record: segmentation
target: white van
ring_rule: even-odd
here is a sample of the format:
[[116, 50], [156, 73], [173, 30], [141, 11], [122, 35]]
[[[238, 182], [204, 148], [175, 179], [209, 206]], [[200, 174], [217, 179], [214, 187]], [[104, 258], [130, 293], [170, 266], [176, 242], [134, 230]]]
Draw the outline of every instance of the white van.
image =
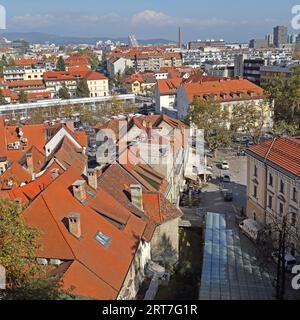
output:
[[262, 226], [256, 221], [252, 219], [247, 219], [243, 221], [239, 224], [239, 226], [241, 231], [252, 240], [257, 243], [260, 239], [262, 234], [263, 234], [264, 230], [263, 226]]

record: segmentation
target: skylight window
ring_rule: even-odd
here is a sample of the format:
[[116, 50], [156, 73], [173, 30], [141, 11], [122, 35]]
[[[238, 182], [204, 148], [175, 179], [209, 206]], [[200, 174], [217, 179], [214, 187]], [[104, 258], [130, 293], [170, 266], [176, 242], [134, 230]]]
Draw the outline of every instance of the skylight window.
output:
[[98, 232], [97, 233], [95, 237], [96, 241], [97, 241], [106, 248], [107, 248], [111, 245], [112, 239], [109, 237], [105, 235], [101, 232], [100, 231]]
[[96, 194], [93, 192], [89, 190], [87, 190], [87, 192], [94, 200], [96, 198]]

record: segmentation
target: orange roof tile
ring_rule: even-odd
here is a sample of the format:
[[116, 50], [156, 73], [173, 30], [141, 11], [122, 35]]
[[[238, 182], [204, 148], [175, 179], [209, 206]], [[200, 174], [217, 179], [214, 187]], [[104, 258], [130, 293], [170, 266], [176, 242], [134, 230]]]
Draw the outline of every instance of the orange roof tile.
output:
[[[76, 295], [87, 296], [98, 299], [107, 299], [116, 298], [123, 284], [145, 228], [145, 222], [131, 214], [124, 230], [120, 230], [100, 214], [90, 207], [90, 197], [86, 204], [82, 204], [73, 197], [70, 187], [76, 180], [80, 178], [83, 167], [73, 166], [53, 182], [24, 212], [24, 217], [29, 224], [39, 228], [42, 232], [41, 241], [42, 247], [36, 255], [43, 257], [77, 261], [75, 269], [68, 269], [65, 275], [66, 279], [66, 285], [76, 287]], [[82, 238], [78, 239], [71, 235], [64, 223], [64, 219], [72, 212], [78, 212], [80, 215]], [[100, 231], [112, 239], [110, 246], [106, 248], [95, 239], [96, 233]], [[113, 207], [115, 203], [110, 201], [104, 205]], [[75, 280], [81, 276], [84, 270], [83, 279], [87, 281]], [[96, 279], [97, 284], [92, 288]], [[97, 287], [97, 294], [94, 292]]]
[[174, 79], [166, 79], [158, 80], [157, 83], [160, 94], [176, 94], [178, 88], [181, 84], [182, 83], [182, 79], [180, 78], [176, 78]]
[[[218, 101], [230, 101], [251, 99], [260, 98], [264, 97], [264, 90], [260, 87], [254, 84], [247, 80], [228, 80], [213, 81], [209, 81], [200, 83], [188, 83], [182, 85], [185, 91], [190, 103], [192, 103], [195, 97], [205, 98], [203, 96], [216, 95]], [[248, 93], [253, 92], [253, 97]], [[241, 93], [240, 98], [236, 93]], [[223, 93], [226, 96], [222, 96]]]
[[295, 137], [293, 138], [278, 138], [274, 140], [269, 140], [254, 146], [249, 149], [247, 153], [258, 156], [264, 160], [269, 162], [283, 169], [296, 176], [300, 177], [300, 137]]

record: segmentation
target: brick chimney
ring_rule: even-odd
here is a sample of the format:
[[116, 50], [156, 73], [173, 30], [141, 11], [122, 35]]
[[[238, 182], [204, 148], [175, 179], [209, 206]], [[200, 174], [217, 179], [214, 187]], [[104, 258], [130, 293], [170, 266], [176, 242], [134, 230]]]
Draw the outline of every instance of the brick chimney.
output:
[[142, 211], [144, 210], [143, 207], [143, 194], [141, 185], [132, 185], [134, 184], [130, 185], [131, 197], [131, 201], [133, 205]]
[[89, 186], [96, 190], [98, 187], [98, 180], [97, 182], [98, 177], [96, 168], [92, 169], [88, 169], [87, 171], [88, 183]]
[[52, 180], [54, 180], [58, 178], [59, 176], [59, 169], [57, 168], [55, 168], [51, 170], [51, 174]]
[[67, 218], [68, 225], [68, 229], [71, 234], [77, 238], [81, 238], [81, 231], [80, 214], [78, 213], [71, 213]]
[[85, 183], [87, 183], [83, 180], [78, 180], [74, 182], [72, 186], [73, 194], [76, 199], [82, 203], [85, 203], [86, 201], [86, 192]]
[[27, 153], [26, 156], [26, 161], [27, 169], [31, 176], [32, 174], [33, 176], [34, 170], [33, 157], [31, 153]]

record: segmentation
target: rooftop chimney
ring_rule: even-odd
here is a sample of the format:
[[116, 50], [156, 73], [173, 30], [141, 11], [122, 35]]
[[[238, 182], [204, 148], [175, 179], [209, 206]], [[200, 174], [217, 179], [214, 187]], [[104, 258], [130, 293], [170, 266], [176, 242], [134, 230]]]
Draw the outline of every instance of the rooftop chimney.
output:
[[77, 238], [81, 238], [81, 231], [80, 214], [78, 213], [71, 213], [67, 218], [68, 225], [68, 229], [71, 234]]
[[98, 183], [97, 178], [98, 180], [97, 172], [96, 168], [92, 169], [88, 169], [87, 171], [88, 183], [89, 186], [96, 190], [98, 187]]
[[86, 194], [85, 181], [83, 180], [76, 180], [72, 186], [73, 192], [74, 197], [79, 201], [82, 203], [85, 203], [86, 201]]
[[26, 160], [27, 170], [29, 171], [30, 175], [33, 175], [34, 171], [33, 157], [31, 153], [27, 153], [26, 156]]
[[182, 38], [181, 33], [181, 29], [180, 26], [178, 31], [179, 33], [179, 41], [178, 46], [180, 50], [182, 47]]
[[131, 195], [131, 201], [133, 205], [142, 211], [143, 211], [143, 194], [141, 185], [130, 185]]
[[51, 170], [51, 174], [52, 180], [54, 180], [58, 178], [59, 176], [59, 169], [57, 168], [55, 168]]

